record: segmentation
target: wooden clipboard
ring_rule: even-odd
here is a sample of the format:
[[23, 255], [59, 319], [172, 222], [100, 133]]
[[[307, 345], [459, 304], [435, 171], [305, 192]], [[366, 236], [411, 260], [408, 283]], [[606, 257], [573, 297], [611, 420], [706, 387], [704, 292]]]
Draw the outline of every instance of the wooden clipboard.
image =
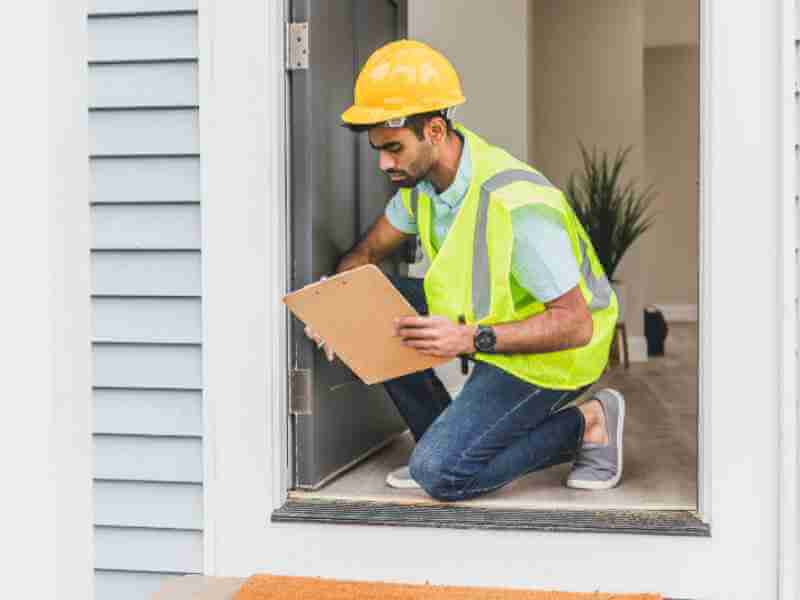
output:
[[417, 312], [397, 290], [379, 268], [373, 265], [366, 265], [309, 285], [285, 296], [283, 301], [295, 316], [306, 324], [324, 340], [350, 369], [366, 384], [374, 384], [446, 363], [449, 359], [428, 356], [402, 344], [400, 338], [394, 336], [393, 319], [403, 316], [418, 316]]

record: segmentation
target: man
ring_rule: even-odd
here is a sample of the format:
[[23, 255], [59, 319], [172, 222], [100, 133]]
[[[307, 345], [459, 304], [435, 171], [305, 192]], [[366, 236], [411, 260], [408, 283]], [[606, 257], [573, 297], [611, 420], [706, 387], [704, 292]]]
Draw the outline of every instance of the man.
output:
[[[453, 400], [432, 369], [385, 382], [385, 388], [417, 441], [408, 465], [389, 474], [387, 484], [401, 488], [421, 487], [435, 499], [452, 501], [471, 498], [495, 490], [532, 471], [575, 459], [566, 485], [574, 488], [607, 489], [618, 484], [622, 471], [623, 396], [614, 390], [601, 390], [580, 406], [563, 408], [589, 388], [604, 371], [617, 316], [617, 302], [588, 237], [562, 195], [540, 173], [450, 119], [454, 107], [465, 102], [457, 73], [446, 58], [423, 43], [404, 40], [381, 47], [368, 59], [355, 84], [355, 104], [341, 115], [345, 126], [367, 134], [371, 145], [379, 154], [379, 166], [400, 189], [365, 237], [339, 261], [337, 273], [386, 259], [408, 236], [417, 234], [431, 265], [424, 279], [393, 278], [393, 282], [422, 316], [397, 319], [396, 335], [418, 352], [443, 357], [470, 357], [474, 369], [458, 396]], [[308, 330], [321, 348], [325, 342]]]

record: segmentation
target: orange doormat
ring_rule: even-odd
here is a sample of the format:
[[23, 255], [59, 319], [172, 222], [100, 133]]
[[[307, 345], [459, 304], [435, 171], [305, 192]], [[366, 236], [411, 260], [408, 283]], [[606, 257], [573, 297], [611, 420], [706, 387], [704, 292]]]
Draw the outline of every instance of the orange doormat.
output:
[[646, 594], [567, 593], [561, 592], [492, 588], [394, 584], [390, 583], [345, 581], [315, 578], [265, 575], [256, 575], [247, 579], [235, 596], [234, 600], [421, 600], [662, 600], [662, 595]]

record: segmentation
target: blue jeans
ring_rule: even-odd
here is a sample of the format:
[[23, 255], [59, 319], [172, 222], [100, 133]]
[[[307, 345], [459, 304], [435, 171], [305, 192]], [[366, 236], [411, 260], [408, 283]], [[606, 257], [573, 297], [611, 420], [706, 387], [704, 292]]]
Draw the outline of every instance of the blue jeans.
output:
[[[409, 462], [411, 475], [429, 495], [439, 500], [452, 501], [472, 498], [497, 489], [528, 473], [573, 460], [582, 442], [585, 425], [583, 415], [577, 408], [559, 409], [581, 394], [588, 386], [572, 391], [546, 389], [524, 381], [490, 364], [472, 361], [470, 375], [460, 393], [453, 400], [432, 368], [388, 381], [383, 384], [417, 441]], [[393, 284], [422, 315], [428, 313], [421, 279], [391, 277]]]

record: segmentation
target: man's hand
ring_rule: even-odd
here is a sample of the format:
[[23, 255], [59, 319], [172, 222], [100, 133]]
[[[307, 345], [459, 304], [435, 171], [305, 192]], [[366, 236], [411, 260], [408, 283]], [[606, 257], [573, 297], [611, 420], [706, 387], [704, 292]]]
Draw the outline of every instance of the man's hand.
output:
[[[329, 362], [333, 361], [335, 357], [335, 353], [330, 347], [325, 345], [325, 343], [319, 335], [315, 332], [307, 325], [305, 328], [305, 333], [308, 338], [312, 340], [316, 343], [317, 347], [323, 349]], [[322, 276], [320, 280], [321, 281], [327, 280], [327, 276]]]
[[323, 349], [329, 362], [333, 361], [335, 357], [335, 353], [330, 347], [325, 345], [325, 343], [318, 334], [313, 331], [310, 327], [306, 326], [305, 331], [306, 336], [312, 340], [317, 344], [317, 347]]
[[462, 354], [467, 354], [475, 352], [474, 341], [475, 326], [462, 325], [454, 323], [445, 317], [435, 316], [431, 317], [401, 317], [395, 320], [395, 335], [402, 338], [403, 344], [416, 349], [423, 354], [445, 358], [454, 358]]

